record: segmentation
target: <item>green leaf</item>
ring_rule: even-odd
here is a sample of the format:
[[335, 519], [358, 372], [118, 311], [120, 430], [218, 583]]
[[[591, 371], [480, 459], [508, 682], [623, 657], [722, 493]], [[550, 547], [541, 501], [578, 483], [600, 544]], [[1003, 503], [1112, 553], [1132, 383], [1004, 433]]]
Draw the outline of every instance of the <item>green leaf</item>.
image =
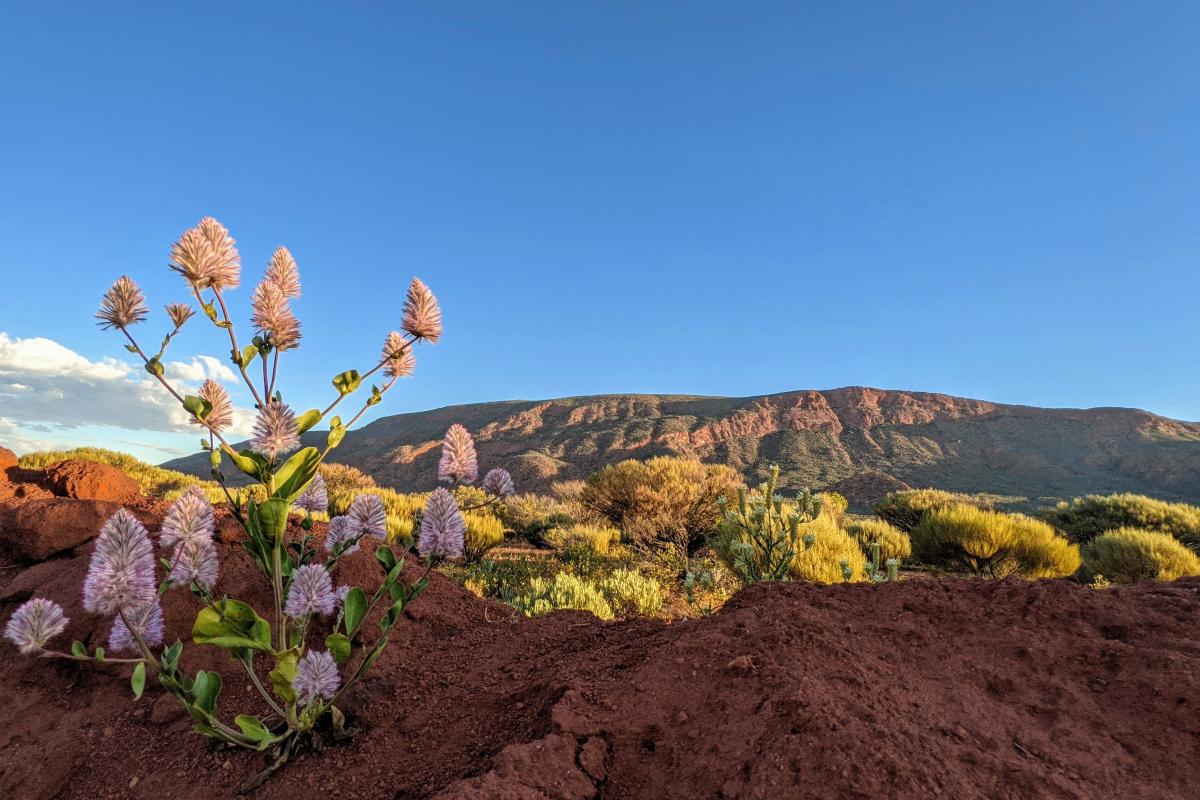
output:
[[[217, 700], [222, 688], [222, 679], [219, 673], [213, 672], [207, 672], [202, 670], [197, 672], [192, 688], [192, 693], [195, 700], [195, 707], [203, 714], [211, 715], [215, 713]], [[206, 719], [192, 714], [199, 721], [206, 721]]]
[[215, 323], [218, 319], [218, 314], [213, 302], [201, 302], [201, 308], [203, 312], [207, 316]]
[[239, 453], [229, 454], [234, 463], [243, 473], [258, 480], [265, 480], [270, 474], [270, 464], [260, 455], [249, 450], [244, 450]]
[[141, 698], [145, 685], [145, 662], [139, 662], [134, 669], [131, 678], [131, 686], [136, 700]]
[[183, 407], [194, 417], [199, 420], [203, 420], [207, 418], [212, 409], [212, 404], [208, 401], [197, 396], [187, 395], [182, 402]]
[[320, 464], [321, 454], [315, 447], [306, 447], [293, 454], [275, 473], [276, 489], [273, 496], [285, 500], [289, 504], [300, 495], [316, 474]]
[[244, 368], [248, 367], [253, 361], [258, 354], [258, 348], [253, 345], [246, 345], [242, 350], [240, 356], [240, 366]]
[[339, 633], [335, 633], [327, 637], [325, 641], [325, 645], [337, 663], [342, 664], [348, 659], [351, 652], [351, 643], [349, 639], [346, 635]]
[[382, 393], [377, 386], [372, 385], [372, 390], [371, 397], [366, 401], [366, 405], [369, 407], [377, 404], [382, 401]]
[[296, 419], [298, 430], [300, 434], [310, 429], [320, 421], [322, 417], [321, 410], [313, 408], [305, 412]]
[[125, 349], [131, 353], [137, 353], [138, 349], [135, 345], [131, 344], [124, 345]]
[[94, 657], [97, 662], [104, 662], [105, 658], [105, 649], [102, 647], [97, 647], [94, 653]]
[[270, 652], [271, 633], [269, 624], [264, 620], [247, 604], [230, 599], [215, 602], [214, 607], [201, 608], [193, 627], [193, 641], [199, 644], [206, 644], [227, 649], [247, 648]]
[[219, 449], [212, 449], [210, 452], [210, 463], [213, 469], [219, 468], [222, 460], [221, 453]]
[[282, 540], [286, 532], [288, 517], [289, 503], [285, 500], [274, 496], [258, 506], [256, 516], [263, 536], [270, 542]]
[[147, 361], [145, 365], [146, 371], [153, 375], [160, 377], [164, 374], [164, 368], [158, 357], [154, 356]]
[[269, 680], [274, 691], [284, 702], [289, 704], [295, 701], [295, 694], [292, 684], [296, 676], [299, 657], [299, 647], [295, 647], [278, 655], [274, 667], [269, 674]]
[[332, 380], [332, 384], [339, 394], [343, 396], [353, 392], [358, 389], [362, 382], [362, 378], [357, 370], [349, 370], [336, 376]]
[[339, 446], [345, 436], [347, 429], [343, 426], [339, 426], [337, 427], [332, 427], [329, 432], [327, 438], [327, 446], [329, 449], [333, 449]]
[[367, 610], [367, 602], [364, 591], [359, 587], [353, 587], [347, 594], [344, 604], [344, 618], [347, 634], [352, 637], [358, 629], [362, 622]]
[[177, 669], [182, 650], [182, 644], [178, 639], [172, 645], [164, 650], [161, 657], [161, 660], [164, 672], [169, 675], [173, 674]]
[[382, 545], [376, 549], [375, 557], [385, 572], [390, 572], [395, 566], [397, 562], [394, 554], [391, 548], [386, 545]]
[[239, 715], [235, 717], [235, 723], [241, 730], [244, 735], [259, 743], [259, 749], [263, 749], [271, 743], [275, 737], [257, 717], [246, 715]]
[[87, 657], [87, 649], [80, 641], [76, 640], [72, 642], [71, 649], [73, 655], [80, 658]]

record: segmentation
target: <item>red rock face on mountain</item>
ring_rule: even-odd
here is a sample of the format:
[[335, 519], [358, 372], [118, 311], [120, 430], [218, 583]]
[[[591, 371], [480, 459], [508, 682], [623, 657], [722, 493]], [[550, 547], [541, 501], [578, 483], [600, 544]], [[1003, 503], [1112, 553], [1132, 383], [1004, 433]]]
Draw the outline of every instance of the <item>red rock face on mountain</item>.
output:
[[[652, 395], [595, 396], [536, 402], [516, 401], [459, 406], [383, 418], [347, 436], [334, 458], [369, 472], [381, 484], [404, 490], [423, 490], [433, 487], [440, 438], [451, 423], [462, 422], [475, 436], [483, 463], [506, 465], [524, 490], [545, 490], [553, 481], [583, 478], [600, 467], [624, 459], [666, 454], [690, 456], [731, 465], [752, 481], [764, 477], [771, 464], [781, 465], [784, 488], [836, 489], [846, 494], [854, 509], [864, 509], [890, 489], [929, 485], [963, 492], [986, 492], [1013, 498], [1016, 507], [1093, 492], [1134, 491], [1172, 500], [1200, 501], [1200, 425], [1167, 419], [1134, 409], [1048, 409], [1008, 405], [936, 394], [853, 387], [826, 391], [801, 391], [748, 398], [723, 398]], [[207, 476], [206, 456], [170, 461], [167, 466]], [[314, 442], [323, 441], [324, 433], [307, 435]]]

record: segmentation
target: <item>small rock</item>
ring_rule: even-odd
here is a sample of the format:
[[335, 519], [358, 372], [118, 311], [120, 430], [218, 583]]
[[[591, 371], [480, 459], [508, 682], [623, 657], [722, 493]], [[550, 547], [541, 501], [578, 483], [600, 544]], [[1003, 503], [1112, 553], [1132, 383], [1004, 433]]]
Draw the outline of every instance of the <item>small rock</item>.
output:
[[231, 761], [227, 759], [223, 763], [221, 767], [223, 770], [228, 771], [232, 770], [232, 765]]
[[742, 655], [733, 659], [726, 665], [726, 669], [748, 672], [756, 669], [752, 658], [748, 655]]
[[686, 711], [680, 710], [676, 717], [677, 723], [681, 724], [685, 724], [690, 721], [690, 718]]
[[129, 788], [134, 788], [139, 783], [140, 779], [138, 776], [133, 776], [129, 782]]

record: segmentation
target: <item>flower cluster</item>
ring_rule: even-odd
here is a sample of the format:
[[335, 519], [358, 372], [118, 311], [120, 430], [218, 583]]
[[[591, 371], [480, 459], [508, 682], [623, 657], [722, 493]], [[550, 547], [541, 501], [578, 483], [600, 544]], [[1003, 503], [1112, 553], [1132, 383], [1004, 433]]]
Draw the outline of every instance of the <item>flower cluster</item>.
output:
[[325, 566], [317, 564], [310, 564], [299, 567], [293, 575], [284, 608], [287, 614], [294, 619], [301, 620], [315, 614], [327, 615], [333, 612], [337, 604], [337, 600], [329, 573]]
[[31, 654], [39, 652], [52, 638], [63, 632], [69, 621], [59, 604], [44, 598], [33, 598], [22, 605], [12, 616], [5, 627], [5, 637], [19, 648], [22, 653]]
[[259, 413], [254, 426], [250, 449], [273, 462], [280, 456], [296, 450], [300, 444], [298, 425], [294, 412], [285, 404], [278, 400], [272, 400]]
[[473, 440], [466, 428], [456, 422], [448, 430], [444, 439], [438, 469], [439, 480], [454, 483], [472, 483], [477, 477], [478, 472], [476, 448]]
[[422, 555], [449, 558], [456, 558], [462, 556], [466, 526], [462, 513], [453, 495], [443, 487], [438, 487], [430, 495], [423, 512], [418, 543], [418, 550]]

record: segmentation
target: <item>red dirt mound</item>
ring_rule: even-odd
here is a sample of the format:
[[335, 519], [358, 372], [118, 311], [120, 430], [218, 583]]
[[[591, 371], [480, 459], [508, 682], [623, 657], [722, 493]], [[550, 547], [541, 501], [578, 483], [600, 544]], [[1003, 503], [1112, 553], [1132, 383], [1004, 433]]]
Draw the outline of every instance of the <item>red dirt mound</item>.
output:
[[44, 484], [57, 495], [70, 498], [96, 500], [123, 503], [135, 502], [140, 496], [139, 484], [120, 470], [107, 464], [78, 460], [64, 460], [50, 465], [45, 469]]
[[[1099, 591], [1063, 582], [916, 580], [873, 586], [763, 585], [744, 591], [713, 617], [670, 624], [651, 620], [605, 623], [578, 611], [523, 621], [436, 575], [393, 634], [393, 645], [342, 705], [360, 732], [352, 741], [295, 760], [255, 793], [262, 798], [783, 798], [1195, 798], [1199, 787], [1190, 767], [1200, 758], [1199, 580]], [[190, 731], [190, 721], [153, 685], [139, 703], [128, 694], [127, 669], [21, 658], [11, 649], [0, 662], [0, 791], [20, 798], [226, 798], [264, 764], [259, 754], [211, 750]], [[79, 589], [91, 547], [85, 544], [73, 553], [23, 569], [0, 571], [0, 621], [34, 592], [61, 601], [72, 621], [63, 640], [102, 644], [109, 624], [80, 609]], [[183, 661], [188, 669], [218, 669], [225, 679], [221, 713], [263, 713], [247, 682], [220, 653], [187, 644]], [[222, 589], [266, 610], [270, 597], [237, 543], [222, 543]], [[168, 631], [185, 636], [197, 609], [190, 595], [175, 589], [164, 598]], [[379, 574], [368, 553], [344, 560], [338, 580], [374, 584]]]
[[18, 466], [18, 459], [16, 455], [13, 451], [0, 446], [0, 481], [7, 480], [7, 469]]

